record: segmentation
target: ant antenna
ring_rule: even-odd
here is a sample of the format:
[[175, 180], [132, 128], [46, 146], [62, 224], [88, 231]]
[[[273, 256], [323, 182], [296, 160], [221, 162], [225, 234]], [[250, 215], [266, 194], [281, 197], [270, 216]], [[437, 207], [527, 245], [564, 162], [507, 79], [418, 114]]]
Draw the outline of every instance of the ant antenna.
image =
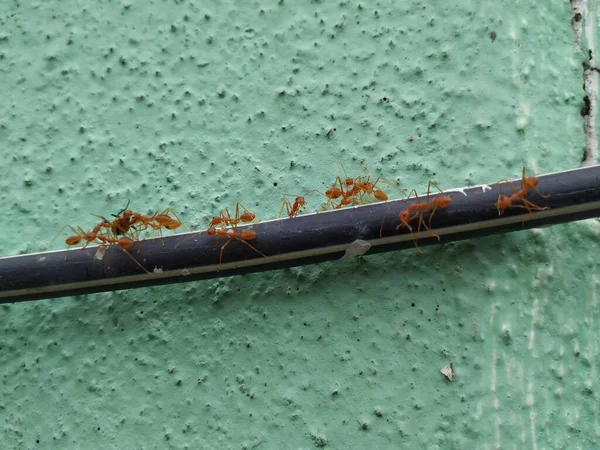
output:
[[119, 217], [122, 213], [128, 209], [130, 203], [130, 199], [128, 199], [128, 202], [125, 208], [120, 211], [117, 215], [111, 214], [114, 218]]

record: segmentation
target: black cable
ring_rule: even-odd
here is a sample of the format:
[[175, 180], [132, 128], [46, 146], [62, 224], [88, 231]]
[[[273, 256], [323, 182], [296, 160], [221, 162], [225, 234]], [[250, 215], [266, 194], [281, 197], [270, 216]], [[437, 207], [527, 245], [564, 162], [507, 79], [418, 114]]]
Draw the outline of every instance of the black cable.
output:
[[[365, 253], [369, 254], [415, 247], [414, 238], [422, 246], [585, 219], [600, 216], [600, 165], [537, 177], [538, 188], [547, 198], [531, 190], [526, 198], [535, 205], [549, 209], [530, 212], [522, 207], [508, 207], [500, 217], [495, 205], [501, 193], [509, 196], [521, 187], [521, 180], [512, 180], [512, 187], [505, 183], [491, 186], [486, 185], [446, 191], [452, 198], [450, 205], [435, 212], [431, 225], [435, 236], [424, 228], [417, 235], [404, 226], [396, 229], [399, 224], [398, 213], [417, 201], [413, 198], [344, 208], [339, 210], [308, 214], [293, 218], [278, 219], [250, 225], [258, 237], [247, 242], [255, 249], [234, 238], [224, 249], [221, 266], [219, 260], [221, 248], [229, 240], [197, 232], [140, 241], [128, 251], [115, 246], [65, 250], [0, 258], [0, 303], [25, 301], [230, 276], [322, 262]], [[415, 232], [419, 221], [413, 220], [409, 222]], [[425, 225], [429, 222], [428, 214], [424, 214]]]

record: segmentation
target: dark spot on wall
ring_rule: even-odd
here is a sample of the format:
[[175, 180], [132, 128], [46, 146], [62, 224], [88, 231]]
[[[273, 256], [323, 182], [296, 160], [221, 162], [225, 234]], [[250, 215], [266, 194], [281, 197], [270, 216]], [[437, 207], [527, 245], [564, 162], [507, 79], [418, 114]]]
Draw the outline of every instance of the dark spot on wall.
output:
[[584, 100], [584, 104], [581, 109], [580, 112], [581, 116], [583, 117], [588, 116], [590, 112], [591, 104], [589, 97], [586, 95], [583, 100]]

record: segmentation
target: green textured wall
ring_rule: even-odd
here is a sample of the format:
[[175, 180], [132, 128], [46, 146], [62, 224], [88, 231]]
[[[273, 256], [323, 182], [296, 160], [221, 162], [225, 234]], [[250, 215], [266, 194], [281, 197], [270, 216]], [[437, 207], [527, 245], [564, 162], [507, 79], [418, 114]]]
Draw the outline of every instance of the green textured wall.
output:
[[[336, 1], [18, 1], [0, 3], [0, 193], [2, 201], [1, 256], [62, 247], [53, 237], [66, 222], [88, 228], [94, 224], [90, 213], [115, 214], [131, 199], [132, 208], [146, 212], [171, 206], [187, 218], [198, 210], [214, 213], [240, 200], [262, 219], [277, 216], [281, 196], [325, 188], [340, 169], [324, 160], [341, 161], [350, 173], [359, 175], [361, 161], [374, 173], [421, 191], [431, 177], [447, 188], [518, 176], [523, 165], [536, 174], [578, 167], [585, 149], [594, 158], [596, 70], [586, 69], [589, 87], [583, 90], [584, 67], [594, 43], [596, 2], [541, 1], [460, 2]], [[0, 307], [0, 448], [246, 449], [479, 448], [598, 448], [600, 434], [598, 372], [598, 224], [596, 220], [424, 249], [423, 255], [411, 251], [227, 279], [10, 305]], [[455, 380], [448, 383], [439, 370], [452, 361]], [[317, 209], [321, 199], [312, 194], [308, 209]], [[588, 111], [582, 110], [584, 94], [591, 100]]]

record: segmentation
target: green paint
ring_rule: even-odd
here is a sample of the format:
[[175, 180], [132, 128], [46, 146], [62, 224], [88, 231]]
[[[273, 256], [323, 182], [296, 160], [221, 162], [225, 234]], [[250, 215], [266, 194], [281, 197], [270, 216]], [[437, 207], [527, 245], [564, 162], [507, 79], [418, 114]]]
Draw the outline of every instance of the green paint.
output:
[[[350, 175], [361, 173], [361, 161], [374, 173], [421, 191], [431, 177], [447, 188], [518, 176], [523, 165], [538, 173], [576, 167], [584, 149], [581, 66], [586, 53], [575, 49], [568, 2], [461, 2], [460, 7], [441, 2], [387, 2], [222, 2], [217, 6], [186, 2], [23, 2], [0, 5], [1, 139], [5, 164], [0, 169], [0, 193], [4, 203], [0, 255], [40, 250], [65, 223], [90, 227], [95, 221], [88, 213], [115, 214], [131, 199], [132, 207], [147, 212], [172, 206], [186, 218], [198, 210], [214, 213], [240, 200], [262, 219], [276, 216], [282, 195], [325, 189], [340, 169], [324, 160], [341, 161]], [[398, 448], [593, 448], [598, 446], [598, 279], [594, 245], [600, 230], [597, 220], [424, 249], [422, 256], [413, 251], [229, 279], [0, 307], [1, 448]], [[453, 361], [456, 379], [448, 383], [439, 370]], [[319, 196], [311, 193], [309, 209], [319, 208]]]

